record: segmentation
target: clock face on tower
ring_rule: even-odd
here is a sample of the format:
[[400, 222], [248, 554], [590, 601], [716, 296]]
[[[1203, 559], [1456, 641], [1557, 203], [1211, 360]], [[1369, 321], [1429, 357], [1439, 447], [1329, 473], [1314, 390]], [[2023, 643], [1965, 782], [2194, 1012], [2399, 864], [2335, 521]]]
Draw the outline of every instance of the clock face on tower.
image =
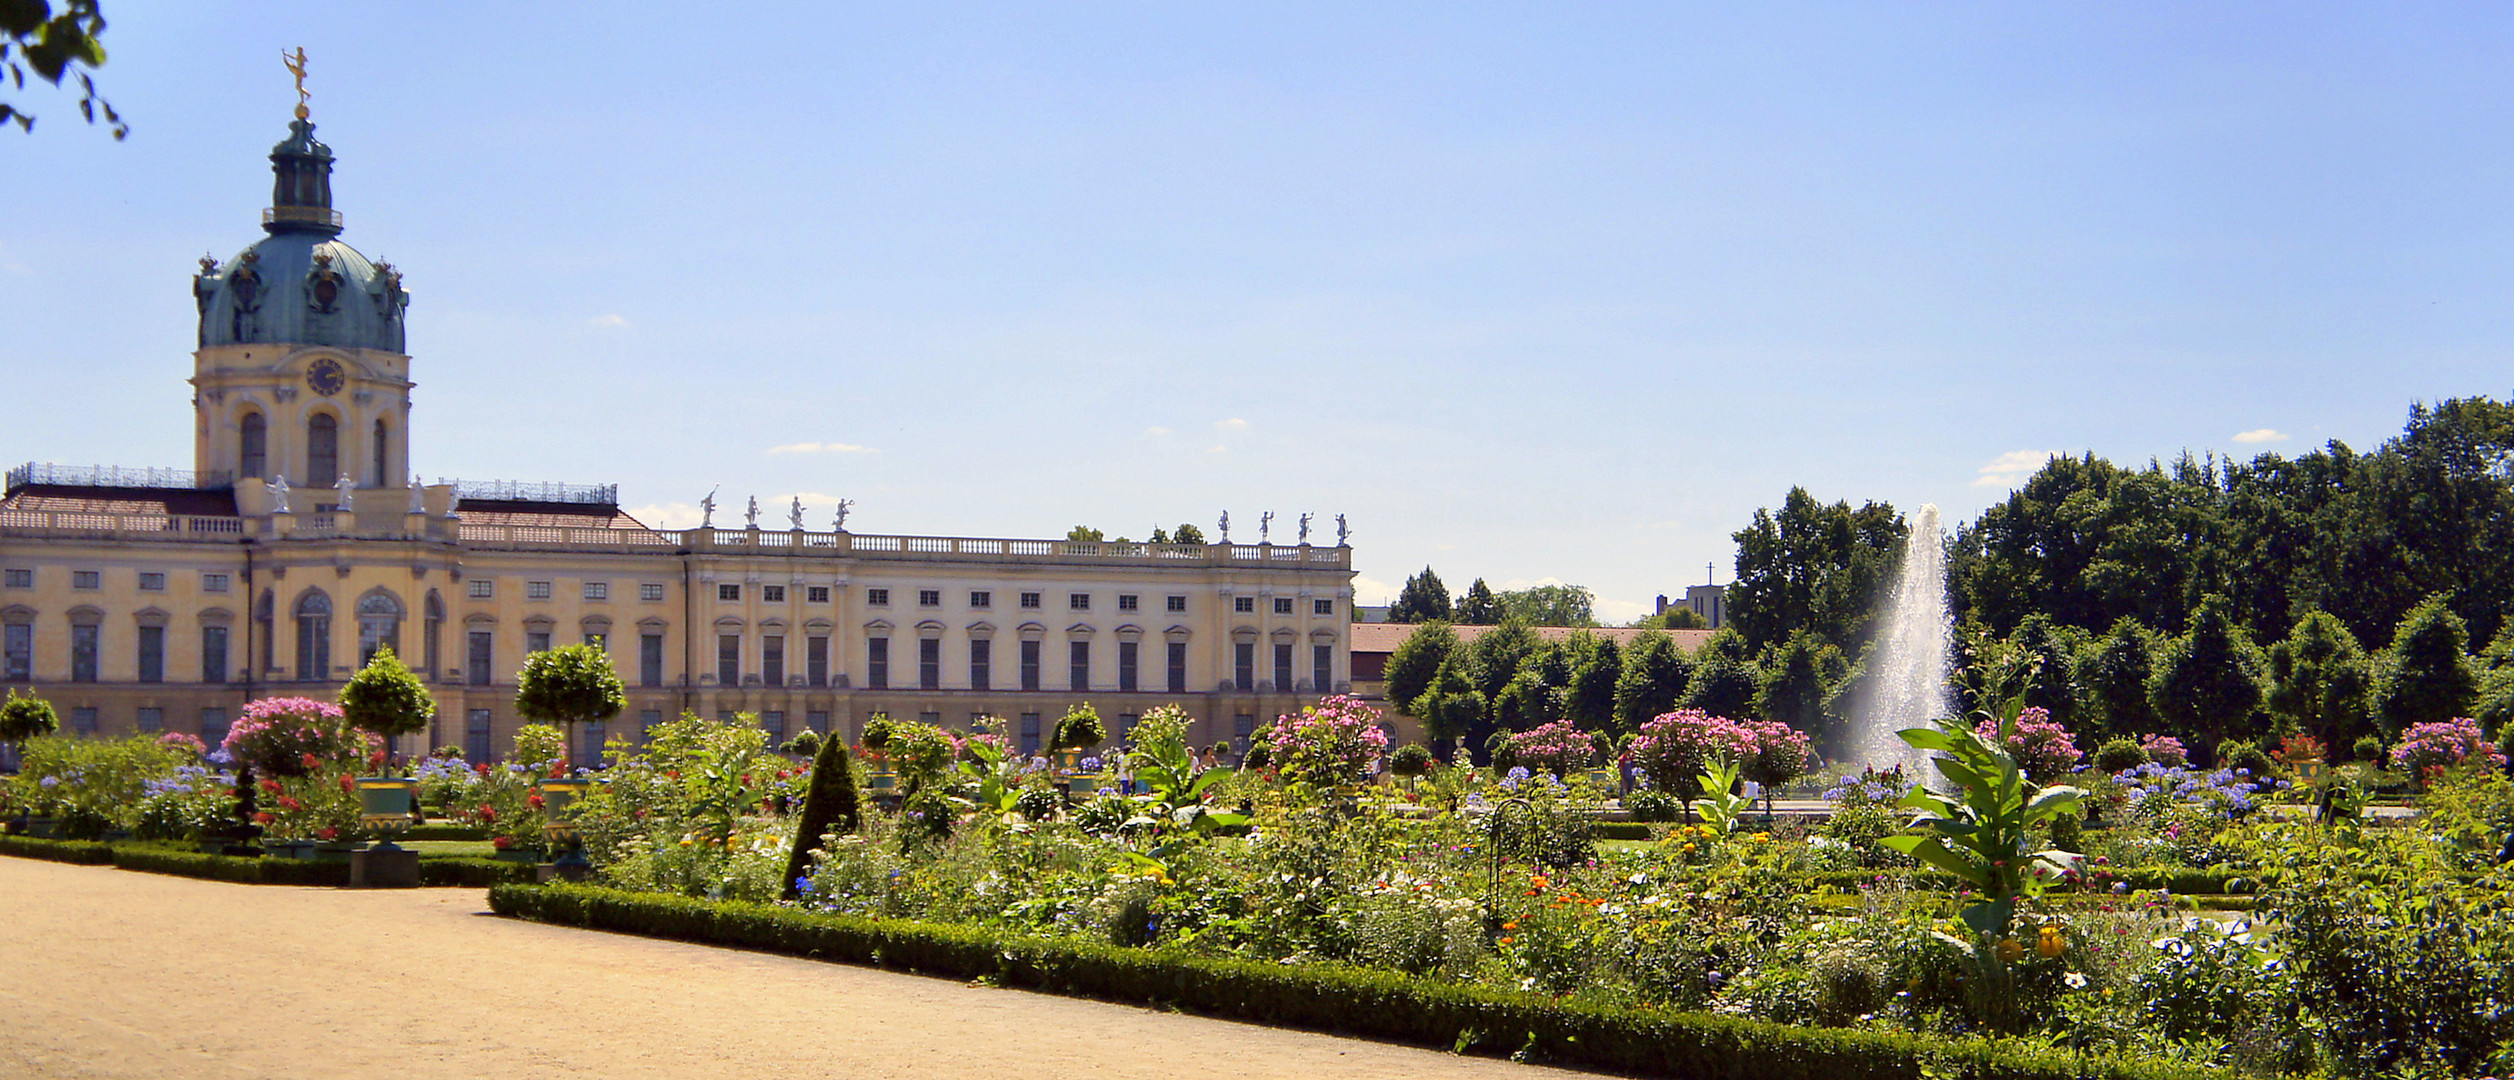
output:
[[307, 368], [307, 383], [317, 393], [327, 397], [335, 395], [345, 387], [345, 372], [341, 364], [331, 358], [319, 358]]

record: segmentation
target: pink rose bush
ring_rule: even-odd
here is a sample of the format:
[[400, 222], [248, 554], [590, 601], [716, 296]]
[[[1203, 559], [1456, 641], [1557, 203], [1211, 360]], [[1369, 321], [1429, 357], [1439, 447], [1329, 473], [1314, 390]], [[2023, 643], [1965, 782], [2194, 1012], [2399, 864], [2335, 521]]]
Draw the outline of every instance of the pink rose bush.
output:
[[[1976, 734], [1985, 741], [2006, 751], [2030, 778], [2040, 783], [2050, 783], [2069, 773], [2083, 756], [2067, 729], [2050, 719], [2049, 711], [2041, 707], [2028, 707], [2018, 716], [2010, 738], [2003, 742], [1999, 737], [1999, 722], [1985, 719], [1976, 728]], [[2175, 757], [2181, 757], [2179, 742], [2174, 744]], [[2151, 748], [2151, 759], [2157, 753]]]
[[2188, 754], [2182, 742], [2175, 737], [2162, 735], [2147, 735], [2140, 738], [2139, 744], [2147, 753], [2151, 762], [2167, 768], [2179, 768], [2188, 765]]
[[2452, 720], [2411, 725], [2390, 751], [2390, 763], [2393, 768], [2404, 771], [2424, 782], [2437, 772], [2475, 758], [2484, 759], [2500, 770], [2508, 763], [2502, 752], [2485, 740], [2479, 725], [2472, 718], [2456, 718]]
[[246, 704], [221, 745], [238, 765], [248, 765], [264, 776], [303, 776], [332, 761], [361, 761], [381, 744], [371, 735], [349, 727], [338, 704], [301, 697], [259, 699]]
[[1755, 733], [1757, 741], [1755, 756], [1744, 763], [1743, 777], [1770, 788], [1785, 784], [1807, 772], [1810, 744], [1808, 736], [1779, 721], [1749, 721], [1744, 725]]
[[1567, 720], [1559, 720], [1508, 736], [1503, 745], [1504, 754], [1514, 763], [1534, 771], [1564, 775], [1588, 767], [1595, 762], [1597, 755], [1593, 737]]
[[1656, 789], [1675, 792], [1688, 799], [1698, 796], [1699, 780], [1707, 761], [1715, 754], [1739, 761], [1748, 761], [1759, 755], [1760, 734], [1750, 726], [1694, 709], [1680, 709], [1645, 722], [1631, 745], [1634, 760]]
[[1354, 784], [1368, 779], [1372, 764], [1388, 747], [1387, 733], [1380, 727], [1381, 712], [1348, 695], [1330, 696], [1296, 714], [1280, 715], [1269, 734], [1271, 767], [1286, 779], [1321, 785]]

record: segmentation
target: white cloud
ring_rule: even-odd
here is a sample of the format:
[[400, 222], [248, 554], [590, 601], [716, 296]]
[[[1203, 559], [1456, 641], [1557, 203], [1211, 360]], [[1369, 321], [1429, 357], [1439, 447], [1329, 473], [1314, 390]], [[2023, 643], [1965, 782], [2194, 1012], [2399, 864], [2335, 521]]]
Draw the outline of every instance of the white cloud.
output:
[[1593, 612], [1600, 624], [1609, 627], [1627, 624], [1642, 617], [1654, 614], [1654, 604], [1615, 600], [1597, 599], [1593, 605]]
[[1226, 445], [1216, 444], [1207, 449], [1206, 453], [1211, 454], [1225, 454], [1229, 453], [1229, 449]]
[[1172, 429], [1166, 427], [1156, 426], [1146, 428], [1145, 435], [1155, 437], [1167, 436], [1173, 434]]
[[703, 514], [697, 504], [685, 502], [651, 504], [627, 509], [629, 515], [649, 527], [663, 529], [677, 529], [694, 528], [700, 524]]
[[1231, 418], [1215, 422], [1214, 426], [1218, 429], [1227, 431], [1247, 429], [1250, 425], [1245, 419]]
[[2237, 443], [2251, 444], [2282, 442], [2287, 440], [2291, 437], [2272, 428], [2262, 428], [2239, 433], [2232, 436], [2232, 440]]
[[2006, 453], [1980, 468], [1978, 477], [1972, 482], [1972, 486], [2013, 486], [2027, 477], [2056, 455], [2051, 451], [2019, 450]]
[[598, 328], [616, 328], [625, 326], [627, 321], [622, 315], [615, 313], [607, 313], [587, 319], [587, 325]]
[[820, 453], [880, 453], [876, 448], [856, 444], [811, 442], [803, 442], [772, 447], [765, 452], [772, 455], [781, 454]]
[[1392, 584], [1362, 575], [1356, 575], [1352, 580], [1355, 603], [1362, 605], [1379, 605], [1391, 603], [1401, 590], [1401, 586]]

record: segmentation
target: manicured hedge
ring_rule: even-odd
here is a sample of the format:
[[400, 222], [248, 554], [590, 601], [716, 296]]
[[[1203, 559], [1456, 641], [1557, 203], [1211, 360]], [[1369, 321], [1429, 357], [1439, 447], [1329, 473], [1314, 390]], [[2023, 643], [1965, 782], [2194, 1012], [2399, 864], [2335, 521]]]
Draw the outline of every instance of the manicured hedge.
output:
[[420, 861], [421, 885], [425, 887], [449, 887], [484, 888], [507, 883], [530, 884], [536, 880], [536, 866], [529, 863], [473, 858], [423, 856]]
[[1910, 1080], [1921, 1075], [2009, 1080], [2164, 1080], [2229, 1076], [2167, 1060], [2128, 1063], [1994, 1041], [1788, 1025], [1732, 1017], [1596, 1005], [1329, 964], [1290, 964], [1219, 959], [1069, 940], [997, 935], [967, 927], [817, 914], [796, 909], [569, 885], [500, 885], [489, 890], [490, 907], [502, 916], [875, 965], [1126, 1002], [1140, 1002], [1285, 1027], [1342, 1032], [1446, 1049], [1467, 1041], [1477, 1053], [1511, 1053], [1530, 1047], [1532, 1060], [1632, 1074], [1720, 1080]]
[[398, 841], [485, 841], [489, 839], [486, 831], [475, 826], [452, 823], [430, 823], [411, 827], [394, 838]]
[[112, 861], [113, 846], [101, 842], [45, 839], [11, 835], [0, 835], [0, 855], [6, 855], [85, 865], [105, 865]]

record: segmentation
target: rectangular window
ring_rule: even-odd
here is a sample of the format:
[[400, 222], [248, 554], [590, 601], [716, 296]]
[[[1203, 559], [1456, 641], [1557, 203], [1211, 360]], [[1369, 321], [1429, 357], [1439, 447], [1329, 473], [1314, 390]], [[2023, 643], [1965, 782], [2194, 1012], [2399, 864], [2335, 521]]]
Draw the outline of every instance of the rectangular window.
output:
[[583, 635], [583, 644], [603, 650], [607, 653], [607, 634], [596, 632], [588, 632]]
[[96, 682], [98, 678], [98, 660], [100, 637], [100, 627], [93, 625], [74, 625], [71, 629], [71, 681], [76, 682]]
[[18, 589], [33, 588], [33, 571], [29, 569], [21, 569], [13, 568], [5, 570], [5, 584], [7, 588]]
[[200, 710], [198, 721], [198, 735], [206, 745], [214, 748], [222, 744], [229, 731], [229, 725], [225, 709], [221, 707], [205, 707]]
[[1139, 719], [1139, 715], [1132, 713], [1120, 713], [1114, 719], [1112, 734], [1117, 742], [1124, 743], [1131, 741], [1131, 731]]
[[1233, 726], [1233, 746], [1236, 751], [1244, 755], [1252, 744], [1255, 728], [1255, 716], [1250, 714], [1239, 714], [1234, 717]]
[[1120, 594], [1117, 599], [1118, 610], [1122, 612], [1134, 612], [1139, 610], [1139, 596], [1135, 594]]
[[1319, 644], [1313, 646], [1313, 691], [1323, 694], [1332, 692], [1333, 681], [1333, 649], [1331, 645]]
[[741, 598], [741, 586], [737, 584], [718, 584], [717, 593], [720, 602], [738, 602]]
[[223, 626], [206, 626], [201, 629], [201, 658], [200, 681], [205, 684], [225, 684], [228, 680], [228, 628]]
[[1165, 610], [1170, 613], [1183, 613], [1187, 611], [1187, 597], [1183, 595], [1172, 595], [1165, 598]]
[[640, 685], [646, 687], [660, 687], [664, 685], [664, 636], [658, 633], [648, 633], [640, 635]]
[[472, 631], [468, 633], [466, 681], [473, 685], [491, 685], [493, 668], [492, 655], [493, 634], [487, 631]]
[[534, 654], [549, 651], [551, 647], [551, 634], [547, 631], [526, 630], [526, 651], [528, 656]]
[[638, 744], [643, 746], [650, 742], [652, 730], [663, 722], [663, 711], [658, 709], [640, 710], [637, 737]]
[[1169, 642], [1167, 646], [1167, 692], [1174, 694], [1183, 694], [1187, 692], [1187, 683], [1188, 679], [1187, 644], [1183, 642]]
[[1273, 655], [1273, 680], [1276, 692], [1290, 692], [1293, 688], [1293, 646], [1289, 643], [1279, 643], [1274, 646]]
[[1034, 640], [1023, 640], [1020, 647], [1020, 684], [1023, 691], [1037, 691], [1041, 689], [1041, 642]]
[[160, 626], [142, 626], [137, 628], [137, 681], [144, 683], [160, 683], [164, 682], [165, 629]]
[[1138, 688], [1138, 672], [1139, 642], [1121, 640], [1118, 644], [1118, 689], [1122, 692], [1135, 692]]
[[222, 573], [204, 573], [201, 577], [201, 590], [205, 593], [213, 593], [221, 594], [229, 592], [229, 575]]
[[927, 690], [940, 689], [940, 640], [936, 638], [920, 638], [919, 643], [919, 688]]
[[831, 599], [831, 588], [827, 586], [807, 586], [806, 591], [806, 602], [813, 604], [828, 604]]
[[32, 658], [32, 625], [23, 623], [11, 623], [0, 629], [0, 634], [5, 640], [5, 676], [8, 681], [15, 683], [31, 682]]
[[545, 580], [527, 580], [527, 600], [547, 600], [552, 598], [553, 592], [553, 583]]
[[720, 634], [717, 667], [717, 682], [724, 686], [736, 686], [740, 684], [741, 637], [737, 634]]
[[1313, 616], [1330, 617], [1335, 614], [1334, 599], [1313, 599]]
[[1274, 598], [1272, 606], [1274, 614], [1287, 616], [1293, 614], [1294, 606], [1292, 597]]
[[465, 755], [467, 760], [473, 763], [484, 763], [492, 760], [493, 754], [491, 710], [486, 709], [472, 709], [467, 712], [465, 732]]
[[937, 589], [919, 589], [918, 594], [918, 603], [920, 607], [932, 608], [941, 606], [941, 591]]
[[1090, 643], [1086, 641], [1071, 641], [1069, 645], [1069, 688], [1076, 692], [1084, 692], [1090, 690]]
[[810, 635], [806, 641], [806, 674], [808, 686], [823, 687], [829, 683], [830, 639], [825, 635]]
[[1254, 679], [1255, 647], [1253, 642], [1241, 642], [1234, 645], [1234, 676], [1233, 685], [1236, 690], [1246, 692], [1253, 689]]
[[1024, 609], [1038, 609], [1042, 607], [1043, 601], [1043, 594], [1039, 592], [1031, 592], [1025, 591], [1020, 594], [1019, 606]]
[[785, 712], [777, 710], [771, 710], [760, 713], [759, 725], [768, 738], [769, 743], [772, 749], [786, 738]]
[[889, 639], [878, 638], [867, 638], [867, 687], [873, 689], [886, 689], [889, 685]]
[[71, 711], [71, 727], [80, 736], [91, 736], [97, 733], [100, 725], [99, 710], [94, 707], [74, 707]]
[[919, 722], [929, 726], [939, 726], [941, 722], [941, 713], [930, 711], [918, 713]]
[[156, 734], [163, 730], [163, 707], [139, 707], [137, 711], [136, 719], [138, 731], [142, 734]]
[[1233, 609], [1235, 613], [1255, 613], [1255, 597], [1234, 597], [1233, 602]]
[[603, 581], [587, 581], [582, 583], [582, 599], [589, 601], [608, 601], [608, 583]]
[[980, 610], [991, 609], [991, 591], [971, 591], [969, 595], [968, 603], [970, 608]]
[[579, 725], [581, 743], [574, 760], [579, 767], [590, 768], [601, 768], [604, 750], [608, 740], [607, 724], [600, 720], [591, 720]]
[[1090, 610], [1090, 593], [1070, 593], [1069, 598], [1069, 610], [1081, 611]]
[[1041, 713], [1027, 712], [1019, 715], [1019, 745], [1022, 753], [1035, 755], [1040, 752], [1043, 746]]
[[776, 585], [764, 585], [762, 589], [762, 601], [770, 603], [783, 603], [786, 599], [786, 586]]
[[991, 690], [991, 639], [974, 639], [969, 642], [969, 685], [972, 690], [981, 691]]
[[88, 570], [73, 571], [72, 582], [74, 589], [91, 590], [100, 588], [101, 580], [100, 571]]
[[645, 602], [659, 602], [665, 599], [665, 586], [660, 583], [641, 583], [639, 587], [639, 600]]
[[141, 591], [164, 591], [166, 587], [166, 575], [162, 572], [141, 572], [138, 576], [138, 584]]
[[785, 684], [784, 647], [786, 638], [782, 635], [765, 635], [762, 640], [761, 661], [762, 668], [761, 672], [763, 683], [769, 686], [781, 686]]
[[865, 593], [867, 606], [889, 606], [889, 590], [885, 588], [868, 588]]
[[830, 712], [826, 710], [807, 710], [805, 723], [807, 728], [817, 733], [828, 734], [830, 730]]
[[494, 597], [494, 579], [482, 578], [473, 578], [466, 583], [468, 597], [474, 599], [487, 599]]

